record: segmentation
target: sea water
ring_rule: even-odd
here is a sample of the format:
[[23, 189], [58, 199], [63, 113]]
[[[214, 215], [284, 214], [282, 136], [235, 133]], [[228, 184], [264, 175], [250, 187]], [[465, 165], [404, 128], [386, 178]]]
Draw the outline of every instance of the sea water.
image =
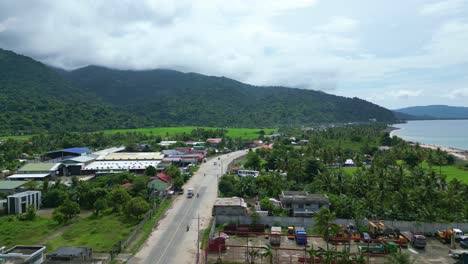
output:
[[466, 150], [468, 150], [468, 120], [424, 120], [422, 121], [408, 121], [408, 123], [392, 125], [394, 127], [400, 128], [400, 129], [392, 131], [391, 136], [395, 135], [407, 141], [418, 142], [422, 144], [429, 144], [441, 146], [450, 147]]

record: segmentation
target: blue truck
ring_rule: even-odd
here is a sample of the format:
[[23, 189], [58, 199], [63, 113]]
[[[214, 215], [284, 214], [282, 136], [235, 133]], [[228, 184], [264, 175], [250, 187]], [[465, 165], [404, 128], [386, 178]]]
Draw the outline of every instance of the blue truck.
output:
[[296, 227], [296, 233], [295, 238], [296, 240], [296, 244], [301, 245], [306, 245], [307, 243], [307, 234], [304, 228], [302, 227]]

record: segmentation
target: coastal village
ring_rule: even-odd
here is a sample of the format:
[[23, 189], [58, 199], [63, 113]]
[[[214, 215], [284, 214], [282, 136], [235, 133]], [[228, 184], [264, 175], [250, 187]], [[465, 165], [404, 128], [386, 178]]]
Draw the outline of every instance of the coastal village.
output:
[[[123, 178], [113, 187], [135, 196], [132, 201], [144, 192], [145, 203], [154, 205], [149, 214], [156, 211], [161, 201], [171, 201], [175, 203], [191, 203], [199, 198], [200, 193], [192, 187], [186, 187], [190, 182], [204, 180], [213, 173], [208, 169], [199, 172], [199, 168], [211, 167], [220, 191], [209, 212], [211, 220], [206, 222], [203, 234], [197, 231], [198, 236], [204, 235], [204, 243], [197, 246], [201, 248], [196, 257], [198, 263], [215, 263], [219, 260], [255, 263], [319, 263], [329, 248], [333, 248], [333, 252], [347, 252], [347, 258], [353, 259], [354, 263], [368, 263], [386, 263], [386, 256], [400, 252], [413, 252], [423, 264], [435, 259], [446, 264], [465, 254], [468, 238], [464, 233], [468, 230], [468, 223], [422, 223], [414, 221], [372, 219], [331, 218], [325, 223], [320, 223], [322, 215], [326, 215], [335, 205], [328, 195], [320, 192], [312, 193], [306, 190], [291, 190], [281, 187], [277, 196], [265, 196], [260, 199], [258, 195], [229, 196], [225, 186], [226, 180], [243, 181], [264, 179], [266, 171], [255, 165], [250, 164], [260, 157], [275, 150], [275, 145], [284, 140], [293, 148], [303, 149], [311, 144], [310, 138], [302, 138], [274, 132], [259, 139], [243, 142], [242, 147], [246, 153], [223, 164], [223, 160], [240, 149], [218, 148], [223, 138], [209, 138], [203, 141], [161, 141], [157, 144], [163, 149], [159, 152], [142, 151], [150, 147], [145, 143], [140, 144], [140, 151], [129, 151], [123, 146], [94, 150], [84, 147], [76, 147], [49, 151], [28, 160], [14, 172], [4, 171], [0, 184], [0, 193], [5, 199], [0, 201], [0, 210], [7, 216], [27, 217], [32, 211], [36, 214], [50, 210], [50, 191], [60, 185], [69, 192], [81, 184], [90, 183], [104, 179]], [[131, 255], [126, 254], [126, 247], [121, 245], [110, 254], [78, 244], [62, 244], [51, 251], [46, 245], [26, 245], [22, 243], [9, 248], [1, 247], [0, 259], [14, 263], [106, 263], [110, 261], [131, 262]], [[350, 155], [326, 164], [328, 168], [353, 171], [358, 167], [370, 167], [375, 157], [371, 155], [361, 157]], [[101, 210], [96, 202], [101, 198], [97, 197], [92, 206], [95, 215], [109, 207], [118, 208], [109, 200]], [[390, 144], [376, 147], [376, 153], [384, 153], [393, 150]], [[148, 213], [149, 207], [136, 216], [139, 220]], [[288, 171], [283, 170], [279, 176], [287, 180]], [[134, 237], [130, 236], [126, 245], [132, 245]], [[112, 196], [115, 192], [110, 189], [108, 195]], [[55, 208], [54, 212], [59, 210], [63, 205]], [[313, 133], [307, 129], [302, 133]], [[178, 183], [179, 176], [184, 180]], [[150, 219], [145, 217], [142, 223]]]

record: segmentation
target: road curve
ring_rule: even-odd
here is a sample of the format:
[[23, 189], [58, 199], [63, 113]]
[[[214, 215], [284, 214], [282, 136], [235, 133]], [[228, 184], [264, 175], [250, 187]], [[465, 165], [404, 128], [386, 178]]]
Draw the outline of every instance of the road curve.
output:
[[[142, 247], [127, 263], [136, 264], [144, 264], [195, 263], [197, 248], [197, 229], [198, 215], [200, 218], [200, 230], [207, 228], [211, 218], [212, 207], [217, 196], [217, 183], [218, 179], [226, 170], [229, 163], [236, 158], [246, 154], [248, 150], [243, 150], [220, 156], [209, 160], [201, 165], [197, 173], [185, 184], [184, 189], [193, 188], [201, 196], [188, 199], [185, 194], [177, 196], [174, 200], [171, 208], [167, 211], [165, 216], [159, 223], [157, 229], [153, 230], [149, 238]], [[188, 232], [185, 230], [188, 224], [190, 228]]]

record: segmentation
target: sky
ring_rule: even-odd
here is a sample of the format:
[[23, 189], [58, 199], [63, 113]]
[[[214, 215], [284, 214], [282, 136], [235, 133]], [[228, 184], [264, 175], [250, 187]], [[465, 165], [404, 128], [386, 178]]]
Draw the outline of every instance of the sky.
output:
[[37, 0], [23, 1], [0, 0], [0, 48], [11, 50], [57, 67], [73, 69], [89, 65], [98, 65], [120, 69], [150, 69], [163, 68], [231, 78], [254, 85], [270, 85], [319, 90], [333, 94], [364, 99], [391, 109], [417, 105], [442, 104], [468, 106], [468, 0], [400, 0], [386, 1], [364, 0], [347, 1], [329, 0], [173, 0], [99, 0], [64, 1], [58, 0]]

